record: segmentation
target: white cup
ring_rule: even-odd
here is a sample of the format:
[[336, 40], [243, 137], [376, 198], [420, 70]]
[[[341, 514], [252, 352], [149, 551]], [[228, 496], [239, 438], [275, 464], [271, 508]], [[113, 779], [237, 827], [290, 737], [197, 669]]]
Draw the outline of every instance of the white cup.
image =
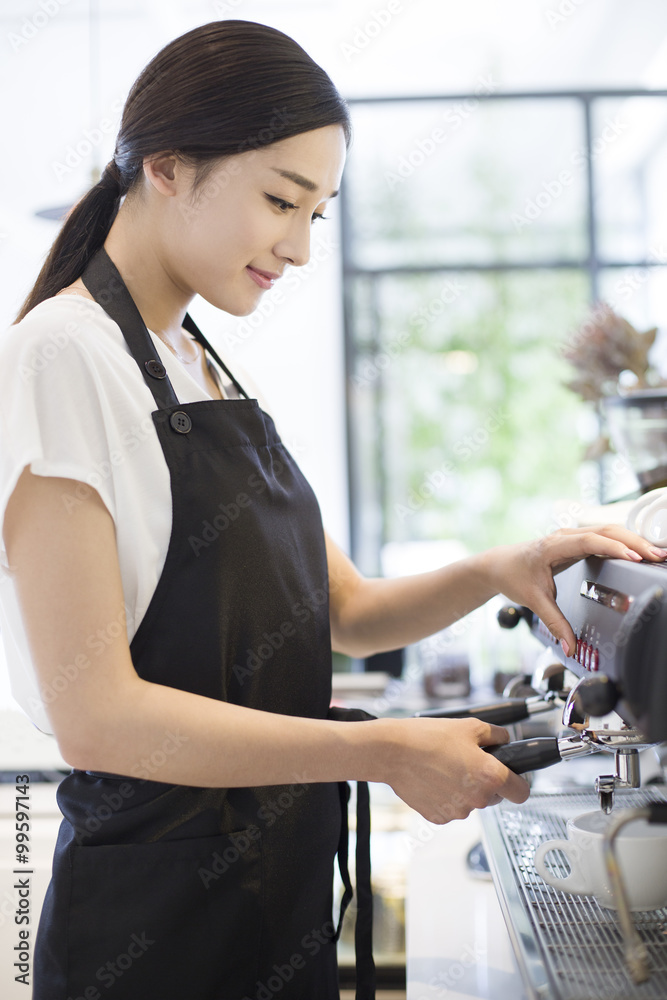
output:
[[667, 488], [663, 487], [649, 491], [638, 499], [627, 514], [626, 526], [656, 546], [667, 546]]
[[[534, 865], [543, 880], [557, 889], [580, 895], [593, 895], [602, 908], [617, 909], [603, 855], [603, 839], [604, 831], [613, 818], [598, 810], [569, 819], [567, 823], [567, 840], [552, 840], [540, 844], [535, 853]], [[615, 842], [615, 851], [627, 896], [630, 910], [636, 911], [657, 909], [667, 905], [667, 825], [650, 824], [645, 820], [639, 819], [627, 824], [619, 833]], [[572, 871], [568, 876], [560, 878], [545, 866], [545, 857], [553, 850], [562, 850]]]

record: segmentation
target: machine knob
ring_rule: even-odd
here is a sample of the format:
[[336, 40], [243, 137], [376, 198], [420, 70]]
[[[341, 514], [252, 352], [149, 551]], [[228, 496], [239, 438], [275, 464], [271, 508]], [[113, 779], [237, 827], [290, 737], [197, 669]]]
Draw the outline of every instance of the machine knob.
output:
[[593, 677], [582, 679], [573, 691], [575, 706], [582, 715], [591, 715], [597, 717], [603, 717], [614, 710], [621, 696], [621, 693], [617, 684], [605, 675], [598, 675]]
[[509, 604], [504, 606], [498, 611], [497, 616], [498, 623], [502, 628], [509, 629], [515, 628], [521, 618], [525, 619], [529, 627], [532, 627], [534, 616], [533, 612], [527, 607]]

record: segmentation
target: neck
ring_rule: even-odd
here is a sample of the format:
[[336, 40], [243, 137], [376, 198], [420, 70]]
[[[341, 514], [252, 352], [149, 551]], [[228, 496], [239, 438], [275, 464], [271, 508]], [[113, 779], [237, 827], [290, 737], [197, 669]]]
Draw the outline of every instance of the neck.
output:
[[121, 206], [104, 243], [105, 249], [120, 272], [135, 303], [147, 327], [154, 332], [177, 343], [180, 337], [183, 319], [194, 294], [191, 290], [181, 287], [170, 274], [161, 254], [161, 245], [155, 229], [148, 219], [142, 222], [142, 208], [129, 203], [127, 199]]

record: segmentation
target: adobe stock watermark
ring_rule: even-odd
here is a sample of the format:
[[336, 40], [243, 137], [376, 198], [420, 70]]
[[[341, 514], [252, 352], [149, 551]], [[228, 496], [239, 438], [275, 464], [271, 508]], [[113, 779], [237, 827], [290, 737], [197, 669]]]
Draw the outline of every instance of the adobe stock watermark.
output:
[[661, 243], [650, 244], [646, 259], [649, 265], [631, 268], [614, 282], [611, 288], [611, 294], [603, 301], [597, 303], [588, 313], [584, 322], [571, 328], [566, 338], [559, 346], [560, 354], [565, 354], [581, 345], [591, 336], [596, 336], [596, 326], [608, 319], [610, 310], [621, 311], [623, 303], [627, 303], [649, 280], [653, 272], [653, 265], [663, 265], [667, 263], [667, 248]]
[[384, 178], [390, 190], [405, 182], [409, 178], [447, 141], [451, 134], [459, 129], [471, 116], [479, 106], [481, 96], [490, 94], [498, 90], [498, 85], [493, 79], [491, 73], [479, 79], [474, 89], [475, 96], [464, 99], [442, 113], [441, 119], [446, 128], [435, 126], [427, 136], [419, 139], [408, 153], [399, 157], [394, 171], [385, 171]]
[[586, 505], [598, 506], [600, 502], [599, 497], [600, 491], [605, 491], [626, 477], [631, 470], [623, 456], [617, 454], [595, 478], [587, 478], [583, 483], [580, 490], [581, 501], [573, 500], [564, 507], [560, 505], [558, 512], [543, 531], [534, 532], [534, 538], [543, 538], [559, 530], [569, 528], [585, 528], [580, 523], [581, 516], [586, 514]]
[[290, 982], [296, 975], [298, 980], [298, 972], [306, 967], [308, 959], [317, 956], [323, 947], [332, 943], [335, 938], [336, 929], [333, 921], [327, 921], [319, 928], [314, 928], [302, 937], [300, 944], [301, 950], [284, 959], [282, 963], [273, 963], [270, 973], [264, 981], [257, 980], [252, 997], [245, 996], [240, 1000], [271, 1000], [281, 994], [286, 984]]
[[67, 512], [71, 514], [73, 510], [91, 496], [94, 491], [99, 491], [100, 486], [113, 475], [113, 470], [124, 463], [130, 455], [138, 449], [148, 438], [153, 436], [155, 432], [151, 416], [145, 416], [139, 424], [134, 424], [124, 430], [120, 436], [120, 442], [124, 449], [112, 448], [108, 460], [104, 459], [95, 464], [90, 475], [90, 482], [78, 481], [75, 489], [71, 492], [65, 492], [61, 494], [61, 498]]
[[304, 625], [320, 612], [323, 607], [328, 606], [331, 591], [329, 586], [322, 586], [302, 596], [290, 609], [291, 616], [272, 631], [264, 631], [256, 645], [246, 649], [245, 664], [236, 662], [233, 666], [234, 674], [240, 685], [244, 684], [285, 645], [285, 641], [297, 635], [297, 623]]
[[[543, 181], [539, 192], [525, 202], [523, 213], [512, 213], [511, 220], [517, 232], [534, 223], [548, 209], [554, 204], [573, 183], [577, 174], [585, 168], [588, 158], [588, 151], [586, 147], [580, 147], [570, 153], [570, 163], [573, 169], [564, 169], [559, 172], [557, 177]], [[600, 134], [592, 141], [590, 156], [591, 161], [595, 161], [611, 143], [615, 142], [622, 133], [629, 127], [629, 123], [621, 121], [617, 114], [613, 119], [607, 118]]]
[[[457, 467], [453, 462], [448, 460], [440, 467], [428, 473], [417, 488], [410, 491], [405, 503], [395, 503], [394, 509], [401, 522], [422, 508], [427, 500], [431, 499], [445, 483], [447, 479], [456, 473]], [[455, 442], [451, 451], [462, 461], [467, 461], [487, 445], [490, 439], [507, 421], [509, 414], [503, 408], [490, 411], [473, 431], [464, 435]]]
[[[420, 849], [436, 835], [433, 826], [443, 826], [457, 819], [467, 818], [475, 808], [485, 808], [486, 804], [477, 794], [484, 788], [484, 796], [486, 800], [494, 789], [489, 787], [488, 781], [482, 782], [475, 771], [467, 771], [458, 775], [456, 789], [449, 794], [446, 801], [439, 804], [429, 803], [426, 810], [420, 807], [420, 826], [416, 837], [407, 832], [402, 840], [408, 854]], [[440, 720], [435, 719], [422, 721], [449, 724], [464, 723], [468, 720]]]
[[572, 16], [585, 2], [585, 0], [561, 0], [556, 7], [547, 9], [544, 13], [548, 24], [552, 30]]
[[[121, 780], [117, 785], [102, 793], [100, 802], [93, 808], [86, 809], [85, 818], [82, 823], [74, 825], [75, 840], [78, 845], [82, 845], [99, 831], [105, 822], [125, 807], [127, 802], [136, 794], [137, 784], [131, 780]], [[190, 738], [179, 732], [175, 733], [165, 729], [165, 738], [160, 745], [147, 756], [143, 758], [132, 767], [133, 774], [128, 776], [129, 779], [136, 778], [142, 782], [152, 780], [154, 776], [164, 765]]]
[[295, 119], [295, 115], [284, 108], [273, 107], [272, 116], [264, 127], [255, 134], [249, 135], [239, 143], [234, 153], [227, 155], [220, 165], [216, 163], [197, 189], [193, 198], [189, 203], [183, 202], [179, 203], [179, 210], [185, 221], [190, 222], [205, 209], [207, 205], [229, 186], [232, 179], [241, 175], [249, 160], [256, 156], [260, 149], [284, 137]]
[[29, 16], [25, 18], [17, 32], [9, 32], [7, 36], [10, 45], [15, 53], [40, 33], [43, 28], [48, 25], [64, 6], [69, 4], [71, 0], [39, 0], [36, 10]]
[[76, 320], [69, 321], [60, 329], [55, 329], [49, 332], [46, 338], [37, 346], [33, 347], [28, 364], [23, 362], [18, 365], [18, 372], [21, 380], [27, 384], [40, 375], [49, 365], [81, 332], [83, 321], [96, 318], [96, 305], [89, 300], [79, 297], [71, 306], [80, 318]]
[[[188, 535], [188, 541], [195, 555], [200, 556], [202, 549], [207, 549], [232, 525], [237, 522], [243, 511], [250, 507], [254, 499], [264, 493], [269, 487], [266, 480], [258, 474], [253, 472], [246, 481], [247, 489], [254, 495], [241, 491], [236, 494], [235, 498], [227, 502], [221, 501], [217, 506], [217, 512], [209, 519], [203, 520], [201, 535]], [[277, 458], [273, 458], [272, 469], [275, 477], [279, 476], [288, 468]]]
[[378, 716], [387, 711], [398, 701], [403, 698], [404, 694], [421, 675], [421, 668], [417, 663], [411, 662], [405, 668], [400, 678], [393, 678], [388, 682], [383, 694], [374, 699], [368, 710], [372, 714]]
[[267, 319], [272, 316], [278, 306], [283, 304], [293, 291], [297, 289], [317, 271], [340, 248], [340, 244], [329, 237], [324, 237], [315, 244], [307, 263], [296, 268], [288, 267], [278, 283], [262, 297], [255, 310], [241, 321], [233, 330], [225, 333], [225, 342], [233, 350], [246, 343], [251, 336], [259, 330]]
[[344, 41], [340, 43], [340, 49], [346, 61], [350, 63], [354, 57], [366, 50], [373, 40], [377, 38], [392, 21], [396, 13], [402, 13], [404, 9], [401, 0], [389, 0], [384, 8], [372, 10], [369, 19], [362, 24], [357, 24], [353, 33], [351, 41]]
[[217, 18], [224, 18], [238, 13], [238, 9], [242, 6], [245, 0], [216, 0], [212, 7]]
[[[648, 281], [653, 271], [653, 267], [636, 267], [631, 269], [617, 280], [612, 287], [612, 297], [607, 299], [612, 308], [616, 309], [618, 302], [627, 301]], [[650, 245], [646, 260], [658, 264], [667, 264], [667, 248], [657, 242]]]
[[[79, 167], [104, 140], [105, 136], [115, 131], [118, 125], [118, 118], [103, 116], [93, 128], [83, 130], [83, 136], [74, 144], [67, 144], [61, 160], [52, 160], [51, 168], [57, 180], [60, 181]], [[124, 100], [120, 98], [111, 103], [110, 112], [117, 116], [123, 110]]]
[[357, 388], [368, 386], [376, 380], [382, 372], [387, 370], [413, 340], [415, 335], [427, 328], [430, 322], [445, 312], [445, 306], [453, 304], [468, 287], [458, 279], [449, 279], [442, 284], [438, 294], [429, 300], [426, 306], [421, 306], [411, 314], [408, 320], [408, 328], [388, 343], [384, 349], [362, 363], [359, 371], [352, 376], [352, 381]]
[[453, 991], [460, 995], [459, 987], [468, 970], [473, 969], [477, 964], [487, 962], [487, 950], [480, 945], [476, 943], [472, 945], [465, 946], [461, 952], [458, 960], [450, 961], [446, 967], [439, 971], [429, 979], [428, 984], [435, 990], [438, 997], [447, 997]]
[[49, 681], [40, 685], [40, 694], [42, 701], [38, 703], [34, 698], [29, 699], [30, 708], [36, 711], [41, 709], [42, 704], [47, 705], [51, 704], [79, 678], [82, 672], [88, 670], [94, 662], [89, 653], [98, 658], [114, 642], [123, 635], [127, 636], [127, 606], [123, 604], [118, 616], [99, 629], [87, 636], [84, 644], [86, 651], [80, 650], [69, 663], [59, 664], [57, 670]]
[[[251, 847], [261, 839], [262, 831], [258, 824], [250, 824], [245, 830], [229, 833], [230, 844], [221, 851], [215, 851], [206, 867], [202, 866], [197, 871], [204, 888], [209, 889], [212, 883], [217, 881], [228, 872], [231, 866], [248, 853]], [[257, 812], [257, 819], [267, 829], [272, 827], [294, 804], [306, 792], [307, 776], [296, 776], [296, 780], [262, 805]]]
[[[125, 951], [108, 960], [96, 970], [95, 979], [108, 991], [131, 967], [135, 961], [141, 959], [151, 945], [155, 944], [154, 940], [148, 938], [146, 932], [139, 934], [135, 932], [130, 935]], [[95, 984], [90, 984], [83, 991], [82, 996], [69, 1000], [102, 1000], [103, 995]]]
[[469, 632], [473, 626], [477, 625], [484, 613], [483, 606], [469, 611], [456, 612], [456, 619], [448, 626], [439, 632], [420, 641], [419, 646], [419, 652], [426, 674], [436, 669], [440, 658], [445, 654]]

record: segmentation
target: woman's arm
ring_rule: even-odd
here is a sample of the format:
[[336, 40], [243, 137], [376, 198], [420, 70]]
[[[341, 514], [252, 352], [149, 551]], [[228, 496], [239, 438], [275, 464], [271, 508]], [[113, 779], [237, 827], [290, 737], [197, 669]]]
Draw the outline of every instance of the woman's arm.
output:
[[543, 620], [554, 636], [572, 649], [576, 641], [572, 629], [556, 605], [553, 575], [589, 554], [637, 561], [641, 558], [655, 562], [664, 560], [667, 554], [618, 524], [581, 529], [562, 529], [533, 542], [496, 547], [431, 572], [394, 579], [370, 579], [363, 577], [336, 544], [327, 535], [327, 549], [331, 597], [331, 624], [334, 649], [349, 655], [362, 657], [415, 642], [444, 628], [500, 593], [519, 604], [529, 607]]
[[[42, 690], [59, 691], [46, 705], [62, 755], [72, 767], [194, 786], [230, 787], [360, 779], [385, 782], [428, 819], [440, 823], [463, 816], [501, 796], [520, 802], [528, 796], [528, 785], [479, 747], [504, 742], [509, 738], [505, 729], [472, 720], [386, 719], [354, 723], [295, 718], [246, 708], [141, 680], [134, 669], [125, 632], [113, 639], [124, 605], [113, 520], [98, 494], [88, 488], [86, 498], [73, 507], [63, 499], [74, 494], [78, 484], [72, 480], [35, 476], [26, 467], [10, 499], [2, 528], [30, 647]], [[63, 675], [69, 679], [65, 687], [51, 683]], [[91, 657], [91, 636], [97, 641]]]

